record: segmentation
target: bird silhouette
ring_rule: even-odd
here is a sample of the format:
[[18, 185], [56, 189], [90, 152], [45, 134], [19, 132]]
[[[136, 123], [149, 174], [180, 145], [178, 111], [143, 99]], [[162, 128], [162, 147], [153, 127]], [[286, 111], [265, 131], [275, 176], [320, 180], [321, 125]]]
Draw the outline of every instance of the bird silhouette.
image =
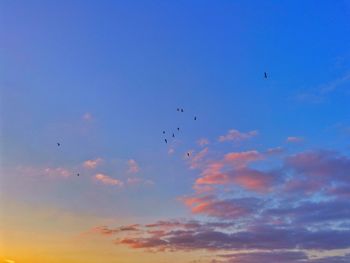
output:
[[77, 172], [77, 176], [80, 176], [79, 172], [78, 174]]
[[179, 107], [178, 109], [177, 107], [177, 111], [180, 111]]
[[175, 136], [174, 132], [172, 135], [173, 139]]
[[187, 156], [190, 157], [190, 153], [188, 152], [187, 151]]
[[194, 120], [197, 120], [197, 117], [195, 115]]
[[165, 143], [167, 143], [167, 139], [165, 139]]
[[177, 130], [179, 131], [180, 129], [178, 126]]
[[57, 146], [60, 146], [61, 145], [58, 141], [57, 144]]
[[182, 110], [181, 108], [181, 112], [184, 112], [183, 108]]
[[163, 134], [165, 134], [165, 131], [163, 131]]
[[268, 79], [266, 78], [268, 78], [267, 72], [264, 72], [264, 78]]

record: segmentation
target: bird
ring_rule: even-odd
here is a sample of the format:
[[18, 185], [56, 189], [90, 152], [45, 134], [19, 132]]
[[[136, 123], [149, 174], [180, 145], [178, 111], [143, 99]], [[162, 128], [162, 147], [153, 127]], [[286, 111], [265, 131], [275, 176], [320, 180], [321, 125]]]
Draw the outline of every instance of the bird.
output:
[[174, 139], [175, 136], [173, 132], [172, 136]]
[[178, 109], [177, 107], [177, 111], [180, 111], [179, 107]]
[[178, 126], [177, 130], [179, 131], [180, 129]]
[[79, 172], [78, 174], [77, 172], [77, 176], [80, 176]]
[[187, 151], [187, 156], [190, 157], [190, 153], [188, 152]]
[[61, 145], [58, 141], [57, 144], [57, 146], [60, 146]]
[[268, 78], [267, 72], [264, 72], [264, 78], [268, 79], [266, 78]]
[[197, 120], [197, 117], [195, 115], [194, 120]]
[[182, 110], [181, 108], [181, 112], [184, 112], [183, 108]]
[[167, 143], [167, 139], [165, 139], [165, 143]]
[[165, 134], [165, 131], [163, 131], [163, 134]]

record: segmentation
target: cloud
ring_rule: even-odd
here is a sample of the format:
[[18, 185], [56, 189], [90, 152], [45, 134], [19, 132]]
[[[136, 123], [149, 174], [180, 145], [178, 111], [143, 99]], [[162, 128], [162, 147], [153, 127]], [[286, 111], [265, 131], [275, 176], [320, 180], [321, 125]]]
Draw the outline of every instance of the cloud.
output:
[[349, 255], [340, 255], [324, 258], [311, 257], [312, 251], [317, 250], [329, 255], [331, 250], [350, 249], [350, 209], [348, 202], [350, 183], [350, 157], [335, 151], [322, 150], [306, 151], [290, 155], [272, 153], [268, 150], [262, 152], [255, 150], [223, 153], [220, 157], [214, 159], [203, 149], [205, 153], [196, 166], [198, 173], [193, 185], [195, 192], [191, 195], [179, 198], [189, 209], [193, 218], [201, 218], [202, 221], [185, 219], [171, 220], [161, 220], [137, 226], [137, 231], [119, 231], [124, 226], [99, 228], [99, 235], [112, 236], [114, 244], [149, 251], [199, 251], [206, 250], [213, 254], [227, 252], [231, 254], [217, 255], [214, 262], [241, 262], [254, 263], [261, 262], [340, 263], [349, 262]]
[[227, 254], [219, 256], [227, 260], [223, 261], [226, 263], [238, 263], [236, 262], [245, 263], [271, 263], [276, 262], [290, 263], [305, 262], [308, 258], [305, 252], [297, 251], [271, 251], [269, 252], [257, 252], [243, 253]]
[[244, 133], [234, 129], [230, 129], [226, 135], [219, 136], [218, 140], [221, 142], [230, 141], [240, 141], [244, 140], [249, 139], [258, 135], [258, 131], [255, 130]]
[[192, 155], [190, 159], [190, 168], [192, 169], [199, 168], [202, 164], [203, 160], [207, 155], [209, 151], [209, 150], [207, 147], [205, 148], [196, 154]]
[[95, 175], [95, 179], [98, 181], [102, 182], [104, 184], [109, 185], [113, 185], [122, 186], [123, 184], [124, 183], [117, 179], [115, 179], [107, 175], [100, 173], [99, 173]]
[[209, 140], [206, 138], [202, 138], [198, 140], [197, 143], [198, 145], [202, 147], [208, 145], [209, 144]]
[[284, 152], [284, 151], [283, 147], [273, 147], [275, 148], [270, 148], [266, 150], [266, 154], [271, 155], [280, 154]]
[[93, 118], [92, 114], [87, 112], [88, 113], [85, 113], [82, 117], [83, 120], [86, 121], [92, 121], [93, 119]]
[[278, 175], [273, 172], [266, 172], [248, 168], [243, 168], [231, 170], [232, 171], [222, 172], [220, 171], [220, 167], [223, 164], [218, 163], [212, 164], [210, 168], [205, 170], [201, 177], [196, 180], [194, 184], [202, 185], [200, 184], [215, 185], [226, 185], [231, 184], [236, 185], [249, 190], [260, 192], [264, 192], [269, 190], [275, 182], [274, 178]]
[[137, 177], [129, 177], [126, 182], [128, 183], [126, 184], [133, 185], [145, 185], [147, 186], [154, 185], [154, 182], [151, 180], [147, 180]]
[[314, 103], [320, 103], [324, 101], [326, 96], [338, 90], [350, 81], [350, 72], [347, 72], [342, 76], [325, 84], [321, 85], [315, 89], [314, 89], [310, 91], [303, 92], [297, 95], [297, 99], [301, 101], [304, 101]]
[[350, 247], [350, 230], [333, 230], [328, 228], [315, 230], [310, 230], [300, 227], [279, 227], [268, 225], [258, 225], [245, 229], [235, 229], [232, 223], [225, 226], [220, 226], [220, 222], [215, 226], [213, 222], [211, 226], [201, 222], [186, 229], [183, 225], [153, 226], [151, 230], [147, 230], [132, 237], [130, 235], [114, 239], [116, 244], [128, 245], [130, 248], [147, 249], [151, 249], [154, 251], [185, 251], [206, 249], [211, 251], [216, 250], [257, 250], [307, 249], [317, 250], [332, 249], [344, 249]]
[[299, 143], [304, 141], [304, 138], [300, 137], [292, 136], [288, 137], [287, 136], [286, 142], [291, 143]]
[[3, 261], [6, 263], [15, 263], [15, 261], [14, 260], [6, 259]]
[[258, 206], [258, 200], [254, 198], [243, 198], [231, 199], [219, 200], [212, 196], [205, 196], [203, 197], [189, 197], [183, 198], [184, 203], [191, 208], [192, 213], [197, 214], [201, 214], [213, 217], [227, 219], [233, 219], [242, 217], [252, 213], [257, 210]]
[[94, 169], [103, 163], [105, 161], [101, 158], [96, 158], [98, 159], [90, 160], [86, 160], [83, 164], [83, 166], [87, 169]]
[[73, 174], [69, 169], [62, 167], [36, 167], [22, 166], [18, 166], [16, 170], [20, 173], [25, 175], [28, 176], [38, 176], [57, 177], [68, 177], [72, 175]]
[[140, 231], [139, 226], [141, 225], [137, 224], [133, 224], [131, 225], [123, 226], [116, 228], [110, 228], [106, 226], [99, 226], [95, 227], [89, 232], [94, 233], [95, 233], [106, 236], [110, 236], [118, 233], [125, 232], [138, 232]]
[[224, 156], [224, 161], [227, 163], [232, 165], [236, 167], [245, 167], [248, 163], [259, 160], [263, 159], [263, 155], [258, 152], [259, 151], [253, 150], [252, 151], [238, 152], [233, 152], [229, 153]]
[[129, 159], [128, 162], [128, 173], [132, 173], [133, 174], [138, 173], [140, 169], [139, 170], [139, 166], [137, 162], [133, 159]]

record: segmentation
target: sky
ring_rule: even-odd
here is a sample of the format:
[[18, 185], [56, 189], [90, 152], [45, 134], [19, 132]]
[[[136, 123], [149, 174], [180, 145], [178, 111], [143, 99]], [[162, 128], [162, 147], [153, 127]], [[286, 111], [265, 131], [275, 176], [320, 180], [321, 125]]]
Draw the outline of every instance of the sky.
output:
[[38, 1], [0, 0], [0, 263], [83, 263], [103, 262], [126, 263], [278, 263], [350, 263], [350, 105], [350, 2], [341, 0], [303, 1], [195, 1]]

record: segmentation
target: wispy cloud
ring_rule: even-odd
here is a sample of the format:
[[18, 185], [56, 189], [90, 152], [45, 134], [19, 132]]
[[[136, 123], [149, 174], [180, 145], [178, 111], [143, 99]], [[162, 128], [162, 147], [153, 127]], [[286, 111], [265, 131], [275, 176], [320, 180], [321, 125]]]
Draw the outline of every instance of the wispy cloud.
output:
[[133, 159], [129, 159], [127, 163], [128, 163], [128, 173], [132, 173], [133, 174], [138, 173], [140, 169], [138, 163]]
[[18, 168], [17, 166], [17, 171], [22, 174], [28, 176], [38, 176], [57, 177], [68, 177], [74, 174], [72, 172], [70, 169], [62, 167], [37, 167], [23, 166], [19, 166]]
[[219, 136], [218, 140], [221, 142], [230, 141], [240, 141], [248, 139], [254, 137], [258, 135], [258, 131], [255, 130], [244, 133], [245, 132], [241, 132], [235, 129], [230, 129], [226, 135]]
[[293, 136], [289, 136], [288, 138], [287, 136], [286, 142], [291, 143], [299, 143], [304, 141], [304, 138], [302, 137]]
[[197, 143], [198, 145], [202, 147], [208, 145], [210, 143], [208, 139], [206, 138], [202, 138], [198, 140]]
[[82, 117], [83, 120], [88, 122], [93, 120], [93, 118], [92, 114], [87, 112], [88, 113], [85, 113]]
[[342, 76], [318, 87], [313, 89], [313, 90], [303, 92], [298, 94], [297, 97], [298, 100], [303, 101], [314, 103], [319, 103], [323, 102], [327, 95], [339, 89], [350, 81], [350, 72], [347, 72]]

